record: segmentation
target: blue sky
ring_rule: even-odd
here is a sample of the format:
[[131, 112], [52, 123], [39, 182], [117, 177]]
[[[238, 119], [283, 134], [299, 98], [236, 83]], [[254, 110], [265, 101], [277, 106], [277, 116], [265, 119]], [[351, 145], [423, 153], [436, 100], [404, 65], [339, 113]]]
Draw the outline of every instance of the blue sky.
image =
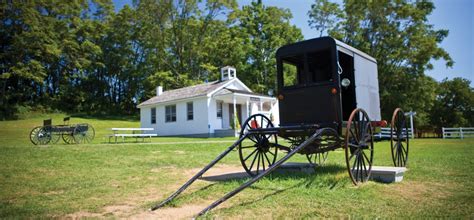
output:
[[[471, 86], [474, 86], [474, 35], [473, 31], [474, 27], [474, 0], [433, 0], [436, 8], [432, 14], [428, 18], [430, 23], [434, 25], [435, 29], [449, 29], [449, 36], [440, 44], [451, 56], [455, 62], [453, 68], [447, 68], [444, 61], [433, 61], [434, 69], [425, 73], [440, 81], [446, 77], [450, 78], [461, 77], [471, 80]], [[314, 30], [309, 28], [308, 23], [308, 17], [307, 13], [314, 1], [312, 0], [263, 0], [263, 4], [285, 8], [289, 8], [293, 15], [292, 23], [301, 29], [305, 39], [315, 38], [319, 36]], [[130, 4], [131, 0], [113, 0], [117, 10], [126, 4]], [[244, 5], [249, 4], [252, 0], [239, 0], [239, 5]]]

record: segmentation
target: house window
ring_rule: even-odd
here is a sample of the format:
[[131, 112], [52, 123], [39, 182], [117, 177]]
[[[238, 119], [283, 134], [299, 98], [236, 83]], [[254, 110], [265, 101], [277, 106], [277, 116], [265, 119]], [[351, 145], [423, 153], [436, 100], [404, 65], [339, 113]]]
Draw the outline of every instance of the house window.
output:
[[223, 107], [223, 102], [219, 101], [217, 103], [217, 110], [216, 108], [217, 112], [217, 118], [222, 118], [222, 114], [223, 110], [222, 111]]
[[171, 106], [166, 106], [165, 109], [165, 122], [175, 122], [176, 120], [176, 105], [169, 105]]
[[151, 108], [151, 124], [156, 124], [156, 108]]
[[187, 105], [187, 120], [193, 120], [193, 102], [188, 102]]

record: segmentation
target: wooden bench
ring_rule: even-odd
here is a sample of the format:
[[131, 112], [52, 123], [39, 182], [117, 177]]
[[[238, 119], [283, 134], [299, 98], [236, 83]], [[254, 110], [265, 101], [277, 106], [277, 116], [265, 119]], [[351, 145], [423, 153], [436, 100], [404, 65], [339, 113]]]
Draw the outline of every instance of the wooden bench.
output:
[[[142, 138], [143, 143], [144, 142], [144, 138], [147, 137], [149, 138], [157, 136], [157, 134], [149, 133], [142, 133], [145, 131], [152, 131], [155, 129], [151, 128], [111, 128], [111, 129], [113, 132], [113, 134], [108, 135], [109, 143], [110, 141], [110, 139], [113, 138], [115, 139], [115, 143], [117, 143], [117, 138], [120, 137], [122, 138], [122, 142], [125, 142], [125, 138], [128, 137], [132, 137], [136, 138], [136, 141], [138, 141], [138, 138]], [[117, 133], [120, 132], [128, 132], [126, 131], [130, 131], [133, 133]]]

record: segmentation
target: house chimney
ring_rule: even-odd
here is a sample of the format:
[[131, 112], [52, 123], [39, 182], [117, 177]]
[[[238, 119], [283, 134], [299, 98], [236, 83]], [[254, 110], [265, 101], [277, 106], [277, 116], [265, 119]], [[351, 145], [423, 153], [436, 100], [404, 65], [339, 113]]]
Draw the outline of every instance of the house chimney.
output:
[[158, 86], [156, 89], [156, 95], [159, 96], [163, 93], [163, 87], [162, 86]]

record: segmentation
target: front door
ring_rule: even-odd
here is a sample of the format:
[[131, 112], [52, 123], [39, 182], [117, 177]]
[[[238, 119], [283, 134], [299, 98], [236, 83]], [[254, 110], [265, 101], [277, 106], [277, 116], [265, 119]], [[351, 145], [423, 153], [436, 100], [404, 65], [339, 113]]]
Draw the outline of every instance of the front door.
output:
[[[233, 104], [229, 104], [229, 125], [231, 125], [231, 128], [234, 122], [233, 119], [234, 121], [234, 113]], [[241, 104], [236, 104], [237, 116], [238, 122], [239, 120], [239, 125], [242, 125], [241, 114]]]

